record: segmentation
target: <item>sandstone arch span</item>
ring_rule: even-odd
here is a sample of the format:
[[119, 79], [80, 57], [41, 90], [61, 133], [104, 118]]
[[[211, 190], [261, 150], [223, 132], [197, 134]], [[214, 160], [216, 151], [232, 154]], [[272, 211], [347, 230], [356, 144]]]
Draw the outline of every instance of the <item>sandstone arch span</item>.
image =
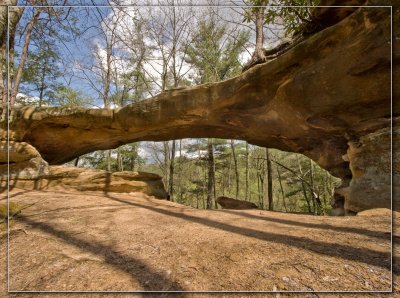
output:
[[[128, 142], [148, 140], [157, 141], [190, 137], [207, 137], [230, 138], [246, 140], [252, 144], [301, 153], [311, 158], [334, 175], [343, 179], [346, 187], [353, 180], [344, 192], [348, 209], [358, 211], [374, 207], [389, 206], [390, 198], [376, 198], [377, 192], [387, 191], [388, 184], [386, 179], [387, 167], [383, 170], [375, 166], [380, 162], [373, 153], [377, 147], [386, 158], [390, 148], [391, 90], [391, 61], [390, 10], [385, 8], [362, 7], [336, 24], [310, 36], [270, 61], [257, 65], [239, 76], [223, 82], [167, 91], [155, 97], [116, 110], [73, 108], [37, 108], [29, 107], [12, 109], [10, 117], [10, 141], [15, 142], [25, 142], [32, 145], [49, 164], [61, 164], [85, 153], [101, 149], [115, 148]], [[369, 201], [365, 206], [358, 203], [350, 204], [360, 192], [352, 193], [352, 185], [355, 176], [365, 173], [372, 164], [376, 169], [376, 177], [382, 174], [382, 179], [377, 182], [377, 189], [371, 192], [372, 199], [355, 199]], [[393, 62], [399, 61], [399, 51], [393, 51]], [[357, 168], [365, 158], [370, 159], [363, 169]], [[5, 111], [3, 111], [2, 127], [5, 128]], [[399, 19], [399, 12], [395, 9], [394, 17]], [[3, 128], [2, 141], [7, 136]], [[398, 86], [394, 85], [394, 92], [398, 93]], [[395, 108], [394, 117], [399, 114]], [[364, 147], [371, 151], [364, 152]]]

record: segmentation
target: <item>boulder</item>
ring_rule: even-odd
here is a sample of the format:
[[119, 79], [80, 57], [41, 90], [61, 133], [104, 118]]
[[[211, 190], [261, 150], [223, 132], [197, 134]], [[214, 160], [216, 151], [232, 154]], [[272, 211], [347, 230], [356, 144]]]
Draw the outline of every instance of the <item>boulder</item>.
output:
[[25, 142], [16, 142], [12, 141], [8, 143], [5, 141], [0, 141], [0, 171], [1, 181], [5, 180], [8, 174], [8, 161], [9, 163], [9, 179], [35, 179], [47, 173], [48, 173], [48, 163], [43, 160], [39, 152], [31, 145]]
[[238, 210], [251, 209], [258, 209], [258, 206], [251, 202], [239, 200], [223, 196], [221, 196], [217, 198], [216, 201], [223, 209], [234, 209]]

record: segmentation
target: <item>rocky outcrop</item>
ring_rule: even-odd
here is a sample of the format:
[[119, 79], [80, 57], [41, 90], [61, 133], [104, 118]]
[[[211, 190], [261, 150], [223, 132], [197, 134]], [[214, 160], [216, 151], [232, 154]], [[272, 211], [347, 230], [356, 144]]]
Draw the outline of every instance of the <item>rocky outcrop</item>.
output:
[[[35, 147], [49, 164], [61, 164], [83, 154], [96, 150], [114, 148], [129, 142], [149, 140], [157, 141], [190, 137], [209, 137], [241, 139], [256, 145], [301, 153], [311, 158], [334, 175], [343, 179], [346, 188], [352, 178], [352, 154], [344, 159], [350, 144], [359, 142], [364, 137], [389, 127], [391, 114], [390, 104], [391, 94], [391, 35], [390, 9], [386, 8], [365, 8], [358, 9], [343, 20], [309, 37], [268, 62], [254, 67], [237, 77], [222, 82], [166, 91], [153, 98], [115, 110], [74, 108], [38, 108], [28, 107], [11, 110], [10, 139], [14, 142], [26, 142]], [[364, 205], [356, 203], [366, 199], [361, 188], [352, 193], [351, 184], [345, 195], [356, 199], [346, 205], [357, 210], [382, 206], [375, 199]], [[393, 51], [394, 64], [400, 60], [400, 51]], [[393, 84], [394, 95], [399, 94], [400, 84]], [[400, 110], [395, 106], [393, 115], [399, 115]], [[399, 18], [399, 11], [394, 9], [394, 18]], [[1, 126], [6, 127], [4, 111]], [[4, 129], [0, 136], [5, 139]]]
[[[349, 148], [347, 154], [344, 158], [350, 161], [350, 167], [352, 174], [352, 179], [349, 186], [341, 190], [345, 198], [345, 209], [351, 210], [356, 212], [368, 209], [372, 206], [379, 208], [390, 208], [392, 199], [391, 192], [391, 132], [389, 128], [384, 128], [362, 137], [357, 141], [349, 142]], [[399, 134], [400, 129], [395, 127], [393, 142], [400, 142]], [[398, 194], [400, 190], [399, 185], [395, 182], [393, 192]], [[400, 173], [400, 165], [395, 163], [394, 173]], [[400, 157], [399, 154], [395, 155]]]
[[259, 207], [258, 206], [251, 202], [240, 200], [235, 199], [223, 196], [216, 198], [216, 202], [224, 209], [232, 209], [239, 210], [252, 209], [256, 209]]
[[[25, 142], [13, 142], [7, 143], [7, 141], [0, 141], [0, 170], [1, 180], [5, 180], [7, 174], [8, 162], [10, 160], [10, 170], [9, 174], [11, 179], [35, 179], [48, 172], [48, 166], [47, 162], [43, 160], [39, 152], [31, 145]], [[6, 150], [8, 146], [9, 150]]]
[[73, 189], [81, 191], [95, 191], [124, 193], [137, 192], [142, 192], [148, 195], [163, 199], [168, 198], [166, 193], [160, 176], [155, 174], [140, 172], [116, 172], [112, 173], [105, 171], [72, 167], [60, 166], [50, 166], [47, 173], [33, 179], [29, 178], [25, 178], [11, 179], [10, 184], [14, 187], [29, 190], [42, 190]]

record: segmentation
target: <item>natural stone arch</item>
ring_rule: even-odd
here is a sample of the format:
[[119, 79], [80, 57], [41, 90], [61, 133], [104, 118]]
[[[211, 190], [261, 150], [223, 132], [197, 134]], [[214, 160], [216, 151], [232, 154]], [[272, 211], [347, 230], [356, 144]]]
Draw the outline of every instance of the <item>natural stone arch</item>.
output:
[[[383, 8], [371, 8], [365, 7], [358, 10], [340, 22], [307, 38], [267, 63], [257, 65], [239, 76], [222, 82], [166, 91], [155, 97], [116, 110], [73, 108], [35, 108], [29, 107], [12, 109], [10, 116], [10, 140], [14, 142], [26, 142], [35, 147], [44, 159], [51, 164], [61, 164], [83, 154], [96, 150], [115, 148], [123, 144], [138, 141], [157, 141], [190, 137], [210, 137], [240, 139], [256, 145], [301, 153], [311, 158], [335, 176], [343, 179], [345, 188], [352, 177], [351, 154], [346, 156], [348, 150], [369, 141], [368, 135], [378, 131], [384, 140], [390, 132], [390, 10]], [[379, 199], [357, 210], [357, 204], [353, 204], [353, 211], [374, 207], [388, 206], [388, 201]], [[6, 117], [3, 109], [2, 128], [6, 127]], [[342, 191], [344, 196], [350, 196], [351, 190]], [[394, 61], [399, 58], [399, 50], [394, 55]], [[372, 142], [381, 142], [379, 137]], [[3, 129], [2, 141], [6, 134]], [[387, 147], [387, 142], [381, 146]]]

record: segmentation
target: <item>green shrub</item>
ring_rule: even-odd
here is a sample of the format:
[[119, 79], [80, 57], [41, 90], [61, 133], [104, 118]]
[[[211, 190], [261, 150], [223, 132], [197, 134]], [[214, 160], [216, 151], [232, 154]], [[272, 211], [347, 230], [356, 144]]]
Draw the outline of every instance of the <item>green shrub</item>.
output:
[[[23, 208], [23, 206], [19, 204], [12, 202], [9, 205], [9, 210], [10, 218], [20, 213]], [[8, 215], [7, 210], [7, 204], [0, 204], [0, 220], [3, 219], [7, 219]]]

